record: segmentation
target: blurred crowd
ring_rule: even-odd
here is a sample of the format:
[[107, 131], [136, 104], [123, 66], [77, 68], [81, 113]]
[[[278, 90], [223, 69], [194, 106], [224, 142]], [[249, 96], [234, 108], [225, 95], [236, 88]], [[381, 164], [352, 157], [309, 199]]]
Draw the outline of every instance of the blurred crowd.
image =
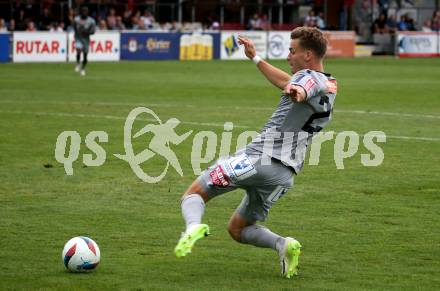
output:
[[434, 13], [432, 18], [430, 19], [425, 20], [423, 26], [422, 25], [422, 30], [427, 32], [434, 31], [440, 31], [440, 10], [439, 10]]
[[266, 14], [260, 15], [257, 13], [255, 13], [249, 20], [248, 22], [247, 29], [250, 30], [260, 31], [265, 30], [270, 30], [271, 28], [271, 24]]
[[318, 28], [322, 30], [326, 29], [326, 26], [324, 18], [324, 14], [321, 10], [317, 13], [316, 14], [315, 10], [311, 9], [305, 19], [304, 18], [303, 26], [312, 27], [314, 27]]
[[417, 31], [430, 32], [434, 31], [436, 32], [440, 31], [440, 10], [433, 12], [432, 18], [425, 20], [422, 25], [417, 24], [415, 20], [408, 14], [402, 14], [398, 20], [395, 15], [391, 15], [387, 16], [385, 13], [381, 13], [378, 18], [374, 22], [372, 28], [373, 33], [385, 34], [386, 33], [394, 34], [397, 31]]
[[[218, 21], [215, 21], [210, 18], [203, 23], [184, 23], [172, 22], [158, 23], [152, 13], [147, 9], [126, 9], [118, 13], [115, 8], [111, 7], [103, 11], [95, 12], [90, 15], [96, 20], [97, 30], [145, 30], [158, 32], [161, 31], [168, 32], [210, 30], [218, 30], [220, 26]], [[16, 9], [13, 18], [7, 20], [0, 18], [0, 31], [49, 31], [53, 32], [72, 31], [74, 19], [77, 14], [76, 9], [69, 9], [62, 18], [62, 13], [53, 13], [49, 7], [44, 7], [40, 13], [34, 9], [23, 6]]]
[[[98, 30], [140, 30], [156, 32], [182, 32], [215, 31], [220, 29], [220, 24], [215, 14], [208, 15], [202, 22], [188, 22], [184, 23], [172, 22], [158, 23], [148, 7], [128, 8], [102, 5], [99, 9], [90, 9], [91, 15], [96, 21]], [[58, 5], [34, 6], [32, 1], [17, 1], [13, 9], [13, 14], [10, 19], [0, 19], [0, 32], [11, 31], [48, 31], [57, 32], [73, 30], [73, 22], [76, 15], [76, 10]], [[433, 13], [432, 17], [419, 24], [408, 14], [403, 14], [398, 17], [394, 14], [388, 15], [391, 1], [385, 0], [378, 0], [380, 15], [372, 24], [371, 31], [376, 34], [393, 34], [397, 31], [440, 31], [440, 10]], [[327, 26], [322, 8], [311, 7], [311, 9], [302, 21], [302, 25], [322, 29], [335, 29], [331, 25]], [[271, 21], [267, 14], [254, 13], [250, 16], [245, 26], [247, 30], [264, 31], [272, 29]], [[412, 7], [413, 3], [408, 0], [400, 0], [396, 8]], [[366, 25], [368, 30], [371, 22]]]

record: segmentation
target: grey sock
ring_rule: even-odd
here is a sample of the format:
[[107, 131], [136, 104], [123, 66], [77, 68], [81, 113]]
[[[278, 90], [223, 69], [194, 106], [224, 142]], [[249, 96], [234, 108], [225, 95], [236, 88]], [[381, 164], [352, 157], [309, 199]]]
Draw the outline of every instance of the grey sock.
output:
[[200, 224], [203, 214], [204, 214], [205, 204], [201, 196], [197, 194], [190, 194], [183, 199], [181, 203], [182, 214], [186, 224], [186, 229], [187, 229], [191, 226], [196, 224]]
[[267, 248], [271, 248], [275, 250], [280, 253], [284, 244], [285, 239], [277, 234], [272, 232], [267, 228], [263, 226], [254, 224], [256, 225], [247, 226], [243, 229], [241, 233], [241, 242], [246, 244], [250, 244], [258, 247]]

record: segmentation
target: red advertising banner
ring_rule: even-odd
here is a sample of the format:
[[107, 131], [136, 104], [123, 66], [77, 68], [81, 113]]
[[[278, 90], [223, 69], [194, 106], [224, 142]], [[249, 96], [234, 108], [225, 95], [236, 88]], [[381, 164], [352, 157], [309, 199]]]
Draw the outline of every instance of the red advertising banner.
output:
[[356, 37], [354, 31], [328, 31], [324, 33], [328, 41], [327, 53], [326, 56], [331, 57], [354, 57], [355, 49]]

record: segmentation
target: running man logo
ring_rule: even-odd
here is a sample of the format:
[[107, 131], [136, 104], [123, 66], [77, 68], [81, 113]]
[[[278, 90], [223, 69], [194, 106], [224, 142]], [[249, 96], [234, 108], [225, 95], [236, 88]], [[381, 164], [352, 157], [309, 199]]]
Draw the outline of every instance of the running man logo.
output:
[[[183, 170], [171, 145], [179, 145], [192, 134], [194, 130], [178, 135], [175, 130], [181, 122], [176, 118], [170, 118], [164, 124], [153, 110], [143, 107], [137, 107], [128, 114], [124, 127], [124, 154], [113, 154], [118, 158], [127, 162], [137, 177], [146, 183], [158, 183], [165, 177], [170, 165], [174, 168], [179, 175], [183, 176]], [[214, 185], [227, 186], [230, 181], [234, 182], [249, 176], [255, 172], [254, 163], [246, 154], [235, 155], [229, 158], [231, 151], [236, 152], [241, 151], [248, 143], [249, 138], [254, 139], [258, 138], [258, 132], [252, 131], [241, 132], [236, 138], [237, 142], [235, 149], [231, 147], [233, 126], [232, 122], [226, 122], [223, 127], [224, 131], [219, 137], [215, 132], [206, 130], [195, 133], [192, 142], [192, 147], [189, 160], [190, 160], [194, 175], [200, 175], [205, 168], [217, 158], [222, 164], [223, 172], [218, 169], [210, 172]], [[324, 142], [334, 140], [334, 160], [337, 169], [344, 169], [344, 160], [352, 157], [358, 152], [360, 143], [363, 142], [364, 153], [362, 153], [360, 158], [362, 165], [370, 167], [381, 165], [384, 159], [384, 151], [376, 144], [386, 142], [386, 136], [384, 132], [378, 131], [371, 131], [361, 136], [353, 131], [336, 132], [323, 132], [317, 133], [312, 137], [312, 141], [309, 156], [309, 165], [318, 165], [320, 161], [321, 146]], [[100, 144], [109, 142], [109, 135], [104, 131], [90, 131], [83, 140], [78, 132], [70, 130], [60, 133], [55, 144], [55, 160], [64, 165], [64, 169], [67, 175], [72, 176], [74, 171], [73, 164], [80, 156], [80, 148], [83, 141], [90, 152], [82, 154], [82, 163], [88, 167], [99, 167], [105, 163], [107, 156], [106, 150]], [[291, 153], [292, 137], [309, 133], [301, 131], [297, 132], [283, 132], [284, 137], [282, 146], [283, 152]], [[274, 138], [265, 138], [264, 143], [264, 151], [272, 154], [274, 146]], [[154, 171], [154, 176], [145, 172], [145, 163], [154, 157], [158, 157], [160, 166], [155, 160], [149, 162], [154, 168], [149, 167], [150, 174]], [[281, 157], [283, 162], [291, 162], [291, 155]], [[133, 145], [132, 141], [141, 137], [144, 142]], [[271, 163], [272, 159], [263, 153], [262, 160], [267, 157], [267, 166]], [[140, 129], [139, 123], [143, 121], [149, 122]], [[149, 117], [140, 117], [141, 113]], [[278, 132], [273, 132], [275, 137]], [[135, 124], [136, 131], [133, 130]], [[148, 144], [146, 148], [145, 140]]]
[[272, 35], [269, 41], [269, 43], [268, 47], [271, 54], [276, 57], [282, 57], [285, 51], [283, 47], [283, 37], [280, 35]]
[[[160, 119], [152, 110], [143, 107], [139, 107], [132, 110], [127, 117], [124, 128], [124, 145], [125, 153], [124, 155], [114, 154], [116, 157], [128, 162], [135, 174], [142, 180], [149, 183], [155, 183], [160, 181], [166, 174], [170, 164], [183, 177], [183, 172], [176, 155], [169, 147], [170, 143], [177, 145], [184, 141], [192, 132], [192, 130], [185, 133], [180, 136], [176, 134], [175, 129], [181, 122], [175, 118], [171, 118], [164, 123]], [[154, 117], [158, 124], [148, 124], [133, 135], [133, 138], [137, 138], [149, 132], [153, 133], [153, 136], [150, 141], [149, 147], [138, 154], [134, 154], [132, 143], [132, 132], [133, 124], [137, 117], [142, 113], [146, 113]], [[165, 168], [159, 176], [151, 176], [144, 172], [140, 165], [155, 156], [156, 154], [166, 159], [167, 163]]]
[[237, 41], [235, 37], [232, 35], [223, 42], [225, 49], [226, 52], [229, 57], [239, 50], [239, 46]]

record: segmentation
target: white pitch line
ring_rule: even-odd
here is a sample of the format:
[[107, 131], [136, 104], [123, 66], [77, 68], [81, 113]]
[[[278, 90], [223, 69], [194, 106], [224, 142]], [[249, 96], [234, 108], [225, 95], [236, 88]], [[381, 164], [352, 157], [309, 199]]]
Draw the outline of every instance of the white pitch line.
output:
[[69, 102], [57, 101], [38, 101], [34, 100], [24, 101], [18, 100], [20, 101], [14, 100], [0, 100], [0, 103], [4, 103], [19, 104], [17, 103], [26, 104], [42, 104], [65, 105], [71, 105], [94, 106], [92, 105], [101, 106], [141, 106], [164, 107], [168, 107], [173, 108], [177, 107], [194, 108], [200, 108], [200, 106], [193, 105], [189, 104], [176, 104], [154, 103], [141, 102], [137, 103], [115, 102], [79, 102], [73, 101]]
[[[202, 107], [198, 105], [184, 104], [176, 104], [154, 103], [143, 102], [141, 103], [108, 102], [79, 102], [71, 101], [73, 102], [51, 101], [41, 101], [31, 100], [27, 101], [7, 100], [0, 100], [0, 103], [11, 103], [16, 104], [20, 103], [25, 104], [27, 103], [32, 104], [45, 104], [64, 105], [103, 106], [149, 106], [154, 107], [177, 108], [199, 108]], [[423, 118], [440, 119], [440, 115], [424, 114], [407, 113], [389, 112], [375, 111], [357, 110], [339, 110], [337, 109], [333, 112], [340, 113], [362, 114], [371, 115], [375, 115], [390, 116], [416, 118]], [[233, 110], [241, 110], [243, 109], [255, 111], [273, 111], [275, 107], [253, 107], [231, 106], [215, 106], [216, 109]]]
[[[46, 112], [34, 111], [36, 112], [28, 111], [17, 111], [0, 110], [0, 113], [19, 114], [45, 115], [52, 116], [68, 117], [91, 118], [116, 119], [114, 120], [126, 120], [126, 117], [109, 115], [84, 114], [72, 113], [66, 113]], [[224, 123], [209, 123], [199, 122], [181, 121], [182, 124], [194, 125], [199, 126], [203, 126], [224, 127]], [[138, 120], [149, 121], [157, 121], [156, 119], [150, 118], [137, 118]], [[246, 126], [234, 125], [234, 128], [250, 129], [252, 127]]]
[[414, 117], [427, 118], [431, 118], [440, 119], [440, 115], [419, 114], [404, 113], [388, 112], [369, 111], [359, 110], [358, 110], [334, 110], [335, 112], [346, 113], [364, 114], [381, 115], [385, 115], [403, 117]]
[[[72, 113], [43, 112], [21, 111], [16, 111], [0, 110], [0, 113], [17, 114], [45, 115], [50, 116], [70, 117], [89, 118], [101, 118], [105, 119], [126, 120], [126, 117], [109, 115], [84, 114]], [[432, 141], [440, 141], [440, 138], [432, 137], [416, 137], [406, 136], [386, 135], [386, 138], [406, 140]], [[205, 126], [224, 127], [224, 123], [211, 123], [195, 122], [181, 121], [182, 124], [194, 125], [199, 126]], [[234, 128], [251, 129], [255, 129], [248, 126], [234, 125]], [[139, 118], [139, 120], [150, 121], [156, 121], [155, 119], [149, 118]], [[364, 136], [363, 134], [358, 136]]]
[[440, 141], [440, 138], [424, 137], [416, 137], [402, 136], [386, 135], [386, 138], [396, 139], [411, 140], [429, 141]]

